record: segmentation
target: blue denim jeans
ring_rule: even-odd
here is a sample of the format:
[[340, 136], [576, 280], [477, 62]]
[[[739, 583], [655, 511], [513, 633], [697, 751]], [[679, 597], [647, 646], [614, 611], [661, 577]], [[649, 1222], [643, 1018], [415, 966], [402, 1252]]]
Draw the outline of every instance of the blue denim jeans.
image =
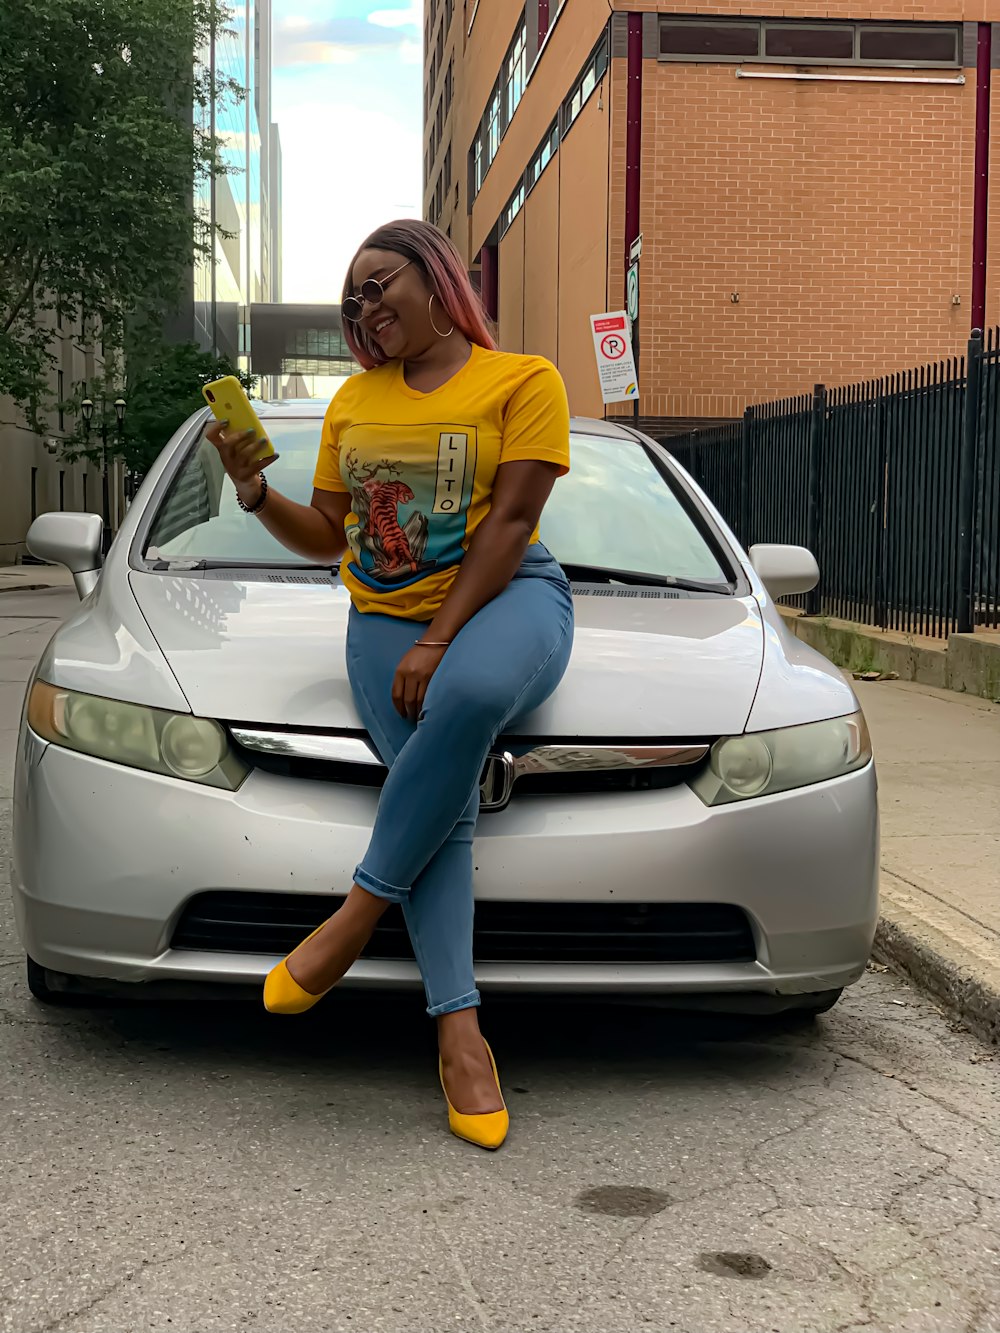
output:
[[558, 686], [569, 660], [573, 634], [573, 607], [567, 579], [555, 560], [540, 544], [530, 547], [513, 581], [462, 628], [443, 658], [428, 687], [421, 716], [416, 723], [399, 716], [392, 703], [391, 688], [398, 663], [426, 627], [415, 622], [373, 613], [351, 612], [347, 643], [348, 671], [358, 711], [389, 773], [383, 789], [370, 845], [355, 875], [355, 882], [374, 895], [401, 904], [412, 945], [424, 981], [429, 1013], [434, 1016], [479, 1004], [473, 969], [473, 838], [479, 803], [479, 782], [485, 760], [497, 736], [514, 721], [541, 705]]

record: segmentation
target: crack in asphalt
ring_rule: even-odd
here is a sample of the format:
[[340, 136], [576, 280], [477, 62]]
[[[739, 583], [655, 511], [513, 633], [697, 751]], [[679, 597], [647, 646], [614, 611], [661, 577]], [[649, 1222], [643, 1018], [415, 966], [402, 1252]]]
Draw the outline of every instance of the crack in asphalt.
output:
[[89, 1313], [117, 1291], [123, 1288], [138, 1275], [187, 1257], [190, 1253], [186, 1250], [182, 1250], [174, 1254], [151, 1260], [142, 1260], [138, 1266], [131, 1269], [119, 1277], [81, 1306], [61, 1314], [33, 1330], [33, 1333], [58, 1333], [59, 1327], [72, 1319], [78, 1319]]

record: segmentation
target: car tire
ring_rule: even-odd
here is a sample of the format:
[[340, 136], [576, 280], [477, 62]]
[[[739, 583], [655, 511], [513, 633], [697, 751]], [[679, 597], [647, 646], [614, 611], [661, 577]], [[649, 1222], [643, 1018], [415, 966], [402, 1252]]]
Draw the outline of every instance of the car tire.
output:
[[28, 988], [33, 998], [41, 1003], [49, 1005], [66, 1005], [72, 1003], [73, 997], [65, 991], [53, 988], [50, 984], [51, 973], [29, 956], [26, 956], [26, 977]]

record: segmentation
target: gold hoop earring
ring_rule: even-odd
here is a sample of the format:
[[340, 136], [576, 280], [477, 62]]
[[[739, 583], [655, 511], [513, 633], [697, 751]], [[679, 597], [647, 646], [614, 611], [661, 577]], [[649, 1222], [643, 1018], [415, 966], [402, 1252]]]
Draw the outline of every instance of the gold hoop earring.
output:
[[455, 330], [455, 325], [453, 321], [451, 328], [446, 333], [439, 330], [434, 322], [433, 315], [433, 302], [435, 298], [433, 292], [429, 298], [428, 307], [429, 318], [433, 330], [439, 338], [446, 338], [451, 336]]

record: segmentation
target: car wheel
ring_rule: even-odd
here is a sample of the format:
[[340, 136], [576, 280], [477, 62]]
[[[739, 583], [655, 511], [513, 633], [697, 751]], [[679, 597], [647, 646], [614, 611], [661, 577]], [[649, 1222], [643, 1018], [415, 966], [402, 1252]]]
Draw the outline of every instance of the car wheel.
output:
[[32, 996], [41, 1003], [52, 1005], [64, 1005], [72, 1003], [72, 996], [64, 990], [54, 988], [50, 983], [50, 978], [54, 975], [29, 956], [26, 956], [26, 977], [29, 990]]

